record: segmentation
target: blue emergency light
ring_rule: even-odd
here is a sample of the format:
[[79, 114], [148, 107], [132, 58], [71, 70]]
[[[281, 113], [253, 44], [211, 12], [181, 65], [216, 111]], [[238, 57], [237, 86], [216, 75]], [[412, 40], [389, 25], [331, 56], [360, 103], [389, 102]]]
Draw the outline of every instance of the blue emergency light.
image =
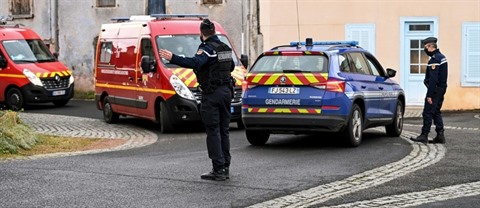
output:
[[[358, 45], [358, 41], [319, 41], [315, 42], [312, 42], [311, 44], [314, 45], [341, 45], [356, 46]], [[290, 42], [290, 46], [307, 45], [307, 43], [305, 42]], [[310, 41], [306, 41], [308, 42], [308, 45], [310, 45]]]

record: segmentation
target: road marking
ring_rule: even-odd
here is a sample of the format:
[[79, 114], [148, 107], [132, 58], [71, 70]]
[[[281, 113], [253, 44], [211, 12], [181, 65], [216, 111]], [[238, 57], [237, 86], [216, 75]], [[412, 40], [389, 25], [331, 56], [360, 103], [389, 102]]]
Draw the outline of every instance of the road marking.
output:
[[361, 201], [345, 204], [333, 206], [329, 206], [329, 208], [336, 208], [359, 207], [407, 207], [418, 206], [423, 204], [428, 203], [443, 201], [463, 197], [468, 197], [473, 196], [480, 195], [480, 181], [475, 182], [443, 187], [426, 191], [408, 193], [399, 195], [389, 196], [379, 198], [371, 200]]
[[479, 119], [480, 119], [480, 115], [474, 115], [474, 118]]
[[[456, 127], [448, 126], [444, 126], [444, 129], [461, 130], [467, 130], [476, 131], [480, 130], [480, 128], [464, 127]], [[416, 124], [404, 124], [404, 126], [417, 127], [422, 127], [422, 125]], [[430, 127], [433, 128], [434, 128], [434, 126]]]
[[[267, 201], [250, 206], [251, 208], [268, 207], [308, 207], [314, 205], [336, 198], [358, 191], [376, 186], [406, 175], [415, 171], [419, 170], [436, 163], [442, 159], [445, 155], [446, 150], [444, 146], [440, 144], [430, 144], [426, 145], [421, 143], [413, 143], [408, 139], [417, 135], [413, 132], [403, 131], [401, 138], [406, 140], [412, 145], [413, 149], [407, 156], [400, 160], [377, 168], [354, 175], [343, 180], [337, 181], [327, 184], [322, 185], [292, 194]], [[376, 128], [376, 130], [383, 131], [382, 128]]]

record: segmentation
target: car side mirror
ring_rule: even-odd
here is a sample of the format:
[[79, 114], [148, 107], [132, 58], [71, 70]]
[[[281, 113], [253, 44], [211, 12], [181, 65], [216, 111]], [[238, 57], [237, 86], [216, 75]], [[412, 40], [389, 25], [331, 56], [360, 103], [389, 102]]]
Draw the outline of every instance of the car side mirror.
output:
[[7, 66], [7, 60], [2, 56], [0, 56], [0, 69], [6, 68]]
[[248, 55], [242, 54], [241, 57], [240, 62], [241, 60], [242, 65], [246, 68], [248, 68]]
[[155, 59], [152, 58], [148, 56], [142, 56], [141, 61], [141, 66], [143, 73], [148, 73], [157, 71], [156, 70], [156, 64]]
[[387, 71], [387, 75], [389, 78], [394, 77], [395, 77], [396, 73], [396, 71], [390, 68], [387, 68], [386, 71]]

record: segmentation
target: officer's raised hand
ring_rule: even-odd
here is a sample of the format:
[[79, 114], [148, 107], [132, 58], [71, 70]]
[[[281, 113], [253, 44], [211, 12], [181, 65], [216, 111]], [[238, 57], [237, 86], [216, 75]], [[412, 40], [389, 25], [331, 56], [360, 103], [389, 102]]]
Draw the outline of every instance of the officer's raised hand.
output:
[[161, 57], [169, 61], [171, 60], [173, 55], [172, 52], [169, 51], [165, 49], [160, 49], [159, 53], [160, 57]]

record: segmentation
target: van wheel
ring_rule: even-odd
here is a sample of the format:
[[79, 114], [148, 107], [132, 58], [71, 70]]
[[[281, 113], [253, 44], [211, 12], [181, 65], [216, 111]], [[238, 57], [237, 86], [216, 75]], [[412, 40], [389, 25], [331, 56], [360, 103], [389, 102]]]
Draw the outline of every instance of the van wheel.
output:
[[159, 114], [161, 131], [163, 133], [169, 133], [174, 131], [174, 129], [169, 117], [169, 114], [168, 109], [165, 102], [161, 102], [160, 105], [160, 110]]
[[63, 100], [53, 101], [53, 104], [58, 107], [60, 107], [64, 106], [68, 103], [70, 99], [65, 99], [67, 100]]
[[403, 118], [404, 114], [403, 109], [403, 105], [401, 101], [397, 101], [396, 113], [391, 124], [385, 126], [386, 132], [388, 136], [396, 137], [400, 136], [401, 133], [403, 129]]
[[6, 107], [14, 111], [18, 111], [22, 109], [24, 107], [25, 103], [24, 97], [23, 96], [21, 92], [18, 88], [12, 88], [8, 90], [6, 96]]
[[360, 145], [362, 139], [363, 133], [363, 119], [362, 112], [360, 108], [357, 104], [353, 104], [352, 109], [352, 111], [347, 125], [343, 133], [345, 138], [345, 142], [347, 146], [354, 147], [356, 147]]
[[119, 114], [113, 111], [111, 104], [109, 101], [109, 97], [108, 96], [104, 98], [103, 103], [103, 116], [106, 123], [110, 123], [109, 124], [118, 122], [119, 118]]
[[246, 130], [246, 135], [248, 142], [252, 145], [256, 146], [260, 146], [265, 145], [269, 138], [270, 134], [269, 132], [263, 131], [258, 131]]

